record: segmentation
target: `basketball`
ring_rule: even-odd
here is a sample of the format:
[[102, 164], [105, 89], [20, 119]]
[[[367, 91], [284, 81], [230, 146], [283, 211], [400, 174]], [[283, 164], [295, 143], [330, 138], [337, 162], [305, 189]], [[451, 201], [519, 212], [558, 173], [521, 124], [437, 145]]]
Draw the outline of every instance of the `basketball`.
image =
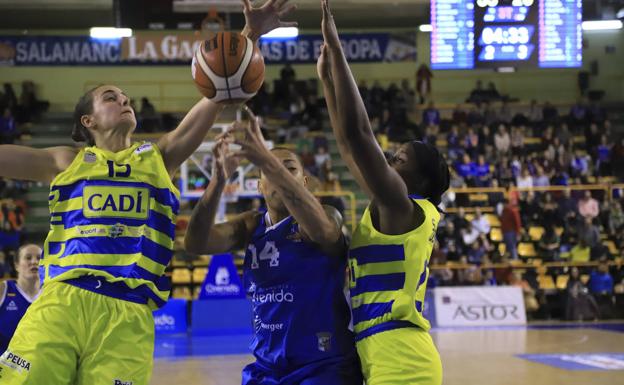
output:
[[265, 66], [263, 57], [258, 47], [248, 38], [238, 33], [230, 32], [218, 32], [214, 38], [205, 41], [196, 49], [192, 62], [192, 75], [195, 83], [201, 94], [214, 102], [219, 103], [233, 104], [242, 102], [254, 96], [264, 81]]

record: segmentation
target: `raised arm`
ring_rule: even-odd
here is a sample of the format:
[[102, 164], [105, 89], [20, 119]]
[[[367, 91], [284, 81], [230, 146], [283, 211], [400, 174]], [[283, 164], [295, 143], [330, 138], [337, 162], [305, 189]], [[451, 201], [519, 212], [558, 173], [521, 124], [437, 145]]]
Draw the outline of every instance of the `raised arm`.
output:
[[[177, 169], [199, 146], [202, 142], [224, 107], [214, 103], [204, 98], [193, 107], [175, 130], [165, 135], [157, 142], [164, 159], [166, 167], [170, 175], [174, 174]], [[255, 42], [264, 34], [276, 28], [286, 26], [295, 26], [296, 22], [285, 22], [280, 19], [292, 11], [297, 7], [288, 4], [288, 0], [270, 0], [261, 7], [253, 8], [248, 0], [242, 0], [246, 24], [242, 34], [248, 37]]]
[[241, 214], [227, 222], [219, 224], [214, 223], [220, 199], [228, 177], [235, 171], [238, 161], [228, 153], [227, 144], [222, 138], [215, 145], [213, 152], [214, 157], [213, 164], [212, 178], [206, 190], [194, 209], [191, 218], [185, 237], [185, 248], [187, 252], [194, 254], [211, 254], [224, 253], [244, 247], [253, 231], [252, 223], [257, 213], [247, 212]]
[[266, 179], [270, 182], [289, 212], [296, 220], [306, 238], [317, 244], [330, 255], [344, 256], [344, 241], [341, 229], [342, 221], [336, 210], [329, 207], [324, 207], [297, 177], [303, 177], [303, 168], [300, 162], [292, 156], [281, 160], [265, 146], [264, 141], [257, 118], [253, 114], [246, 106], [245, 110], [250, 116], [249, 124], [237, 123], [234, 128], [245, 132], [245, 140], [235, 142], [241, 146], [240, 155], [248, 159], [260, 168]]
[[332, 126], [343, 159], [352, 158], [354, 164], [352, 171], [361, 187], [370, 194], [372, 199], [381, 207], [389, 208], [392, 213], [410, 213], [413, 209], [404, 181], [396, 171], [388, 165], [387, 161], [372, 131], [367, 112], [341, 46], [334, 21], [330, 11], [328, 1], [322, 0], [322, 29], [330, 65], [335, 99], [335, 114]]
[[63, 146], [43, 149], [39, 149], [16, 145], [0, 145], [0, 176], [7, 178], [26, 180], [49, 183], [53, 180], [55, 176], [67, 168], [74, 159], [78, 151], [76, 148]]

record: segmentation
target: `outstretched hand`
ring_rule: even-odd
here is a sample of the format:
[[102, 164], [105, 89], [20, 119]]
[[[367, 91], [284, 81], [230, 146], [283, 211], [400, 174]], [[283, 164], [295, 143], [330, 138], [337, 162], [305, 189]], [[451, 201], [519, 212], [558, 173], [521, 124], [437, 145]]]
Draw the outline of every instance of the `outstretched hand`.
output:
[[341, 49], [341, 45], [339, 37], [335, 23], [329, 4], [329, 0], [321, 0], [322, 16], [321, 28], [324, 40], [324, 44], [330, 49]]
[[295, 27], [299, 24], [294, 21], [282, 21], [282, 18], [289, 14], [297, 8], [296, 4], [289, 4], [289, 0], [268, 0], [265, 4], [260, 7], [252, 7], [250, 0], [242, 0], [244, 13], [246, 24], [243, 34], [247, 35], [252, 40], [257, 41], [263, 35], [277, 28], [284, 27]]
[[260, 121], [247, 106], [243, 106], [243, 110], [248, 115], [249, 119], [248, 123], [237, 121], [233, 122], [229, 130], [230, 133], [235, 132], [239, 132], [244, 133], [244, 140], [238, 139], [233, 141], [236, 144], [241, 146], [240, 150], [236, 152], [237, 156], [246, 158], [257, 166], [261, 166], [267, 161], [272, 158], [272, 154], [266, 146], [265, 141], [260, 128]]
[[234, 152], [230, 151], [229, 146], [232, 141], [231, 135], [227, 132], [218, 136], [212, 151], [213, 156], [212, 177], [221, 183], [225, 183], [234, 173], [240, 162], [240, 158]]

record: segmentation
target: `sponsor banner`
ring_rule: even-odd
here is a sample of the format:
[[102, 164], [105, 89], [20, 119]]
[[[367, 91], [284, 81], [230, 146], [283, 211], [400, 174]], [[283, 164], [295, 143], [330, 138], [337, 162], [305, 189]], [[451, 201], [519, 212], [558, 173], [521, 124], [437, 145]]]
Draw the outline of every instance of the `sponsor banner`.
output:
[[620, 353], [587, 353], [573, 354], [522, 354], [516, 356], [524, 359], [543, 364], [548, 365], [567, 370], [587, 370], [591, 371], [602, 370], [624, 370], [624, 354]]
[[211, 260], [206, 278], [204, 280], [199, 296], [199, 300], [226, 298], [245, 298], [245, 293], [232, 258], [231, 254], [222, 254], [218, 255], [214, 255]]
[[523, 296], [520, 288], [504, 286], [498, 287], [487, 287], [438, 287], [434, 289], [435, 315], [437, 326], [483, 326], [506, 325], [521, 325], [526, 324], [526, 317]]
[[[101, 65], [190, 65], [193, 53], [202, 40], [201, 36], [194, 32], [166, 32], [136, 31], [133, 37], [120, 39], [94, 39], [87, 36], [0, 36], [0, 65], [18, 66]], [[347, 58], [351, 63], [416, 61], [416, 36], [415, 32], [384, 33], [342, 34], [341, 39]], [[260, 39], [260, 48], [265, 58], [265, 64], [312, 64], [316, 63], [323, 40], [321, 35], [300, 35], [292, 39]]]
[[187, 301], [183, 299], [170, 299], [165, 306], [153, 312], [155, 328], [156, 334], [166, 334], [187, 333]]

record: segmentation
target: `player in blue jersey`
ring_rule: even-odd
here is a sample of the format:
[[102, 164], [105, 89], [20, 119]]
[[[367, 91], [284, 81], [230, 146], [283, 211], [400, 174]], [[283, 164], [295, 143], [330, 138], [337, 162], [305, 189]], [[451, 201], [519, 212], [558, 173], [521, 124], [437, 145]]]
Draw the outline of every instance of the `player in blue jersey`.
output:
[[[10, 145], [0, 145], [0, 177], [31, 180], [50, 184], [49, 204], [51, 218], [40, 267], [43, 284], [41, 293], [20, 322], [7, 349], [0, 357], [0, 383], [10, 385], [99, 385], [122, 384], [145, 385], [149, 383], [153, 363], [154, 331], [152, 310], [165, 304], [170, 294], [170, 282], [164, 272], [173, 255], [176, 216], [179, 209], [179, 192], [171, 180], [179, 166], [198, 148], [223, 107], [203, 97], [186, 115], [176, 129], [163, 135], [156, 143], [131, 143], [137, 122], [128, 97], [121, 89], [112, 85], [103, 85], [91, 89], [81, 97], [75, 109], [73, 139], [88, 144], [85, 148], [60, 147], [41, 149]], [[261, 7], [253, 9], [248, 0], [243, 0], [246, 26], [243, 33], [256, 43], [263, 33], [289, 24], [279, 19], [295, 8], [285, 0], [270, 0]]]
[[322, 0], [322, 29], [324, 41], [317, 67], [323, 86], [333, 130], [341, 156], [359, 185], [371, 199], [351, 240], [349, 253], [351, 302], [358, 350], [366, 385], [438, 385], [442, 383], [442, 367], [439, 354], [428, 332], [430, 325], [423, 315], [423, 310], [429, 270], [428, 266], [440, 217], [437, 207], [449, 185], [449, 170], [445, 159], [433, 145], [417, 141], [404, 143], [388, 162], [372, 131], [368, 115], [345, 56], [327, 0]]
[[[246, 290], [252, 301], [255, 331], [252, 347], [256, 361], [243, 369], [242, 385], [361, 385], [362, 381], [352, 333], [349, 329], [350, 313], [344, 291], [346, 264], [346, 242], [341, 230], [342, 219], [335, 208], [322, 206], [307, 188], [302, 163], [292, 151], [278, 148], [270, 151], [266, 148], [257, 120], [252, 116], [249, 125], [244, 125], [245, 141], [236, 141], [241, 147], [240, 152], [233, 153], [228, 150], [228, 145], [232, 140], [228, 132], [216, 144], [214, 150], [213, 176], [207, 189], [193, 212], [185, 239], [187, 251], [198, 254], [217, 254], [245, 248], [244, 275]], [[215, 214], [227, 179], [235, 169], [238, 157], [245, 157], [261, 169], [261, 178], [258, 187], [266, 200], [267, 212], [247, 211], [224, 223], [214, 225]]]
[[39, 246], [32, 244], [28, 244], [21, 247], [18, 251], [15, 262], [15, 266], [17, 273], [17, 280], [8, 280], [0, 283], [0, 352], [5, 352], [19, 322], [32, 302], [39, 296], [40, 284], [38, 269], [39, 261], [42, 250]]

